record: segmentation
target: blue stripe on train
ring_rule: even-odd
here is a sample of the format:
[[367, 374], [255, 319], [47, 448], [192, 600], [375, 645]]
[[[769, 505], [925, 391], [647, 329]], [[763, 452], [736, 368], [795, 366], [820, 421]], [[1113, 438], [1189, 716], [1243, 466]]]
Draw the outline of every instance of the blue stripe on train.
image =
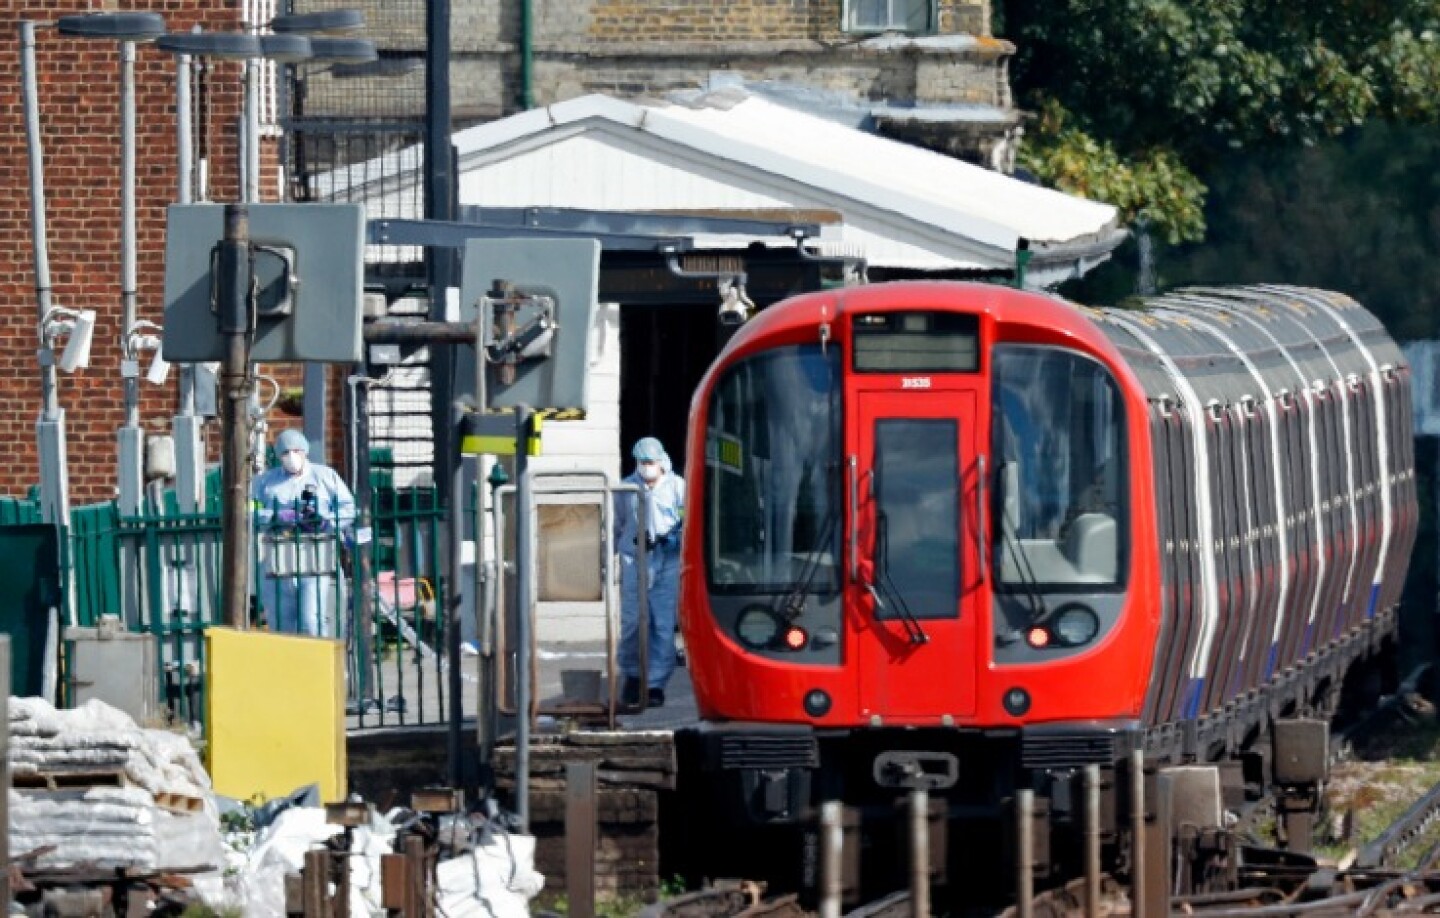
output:
[[1372, 583], [1366, 617], [1368, 619], [1373, 619], [1375, 615], [1380, 587], [1379, 583]]
[[1185, 703], [1183, 709], [1183, 718], [1188, 719], [1193, 719], [1197, 717], [1204, 684], [1204, 678], [1191, 679], [1187, 690]]
[[1268, 681], [1273, 675], [1276, 669], [1279, 650], [1279, 646], [1278, 642], [1274, 642], [1270, 647], [1267, 659], [1265, 679]]

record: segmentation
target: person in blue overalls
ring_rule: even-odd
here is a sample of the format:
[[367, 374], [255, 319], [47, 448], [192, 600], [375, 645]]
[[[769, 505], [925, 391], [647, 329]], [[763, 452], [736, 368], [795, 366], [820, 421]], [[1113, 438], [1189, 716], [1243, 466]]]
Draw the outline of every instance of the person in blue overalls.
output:
[[[338, 473], [327, 466], [308, 460], [309, 442], [299, 430], [287, 429], [278, 436], [274, 449], [280, 464], [256, 477], [251, 487], [258, 527], [316, 534], [350, 530], [356, 515], [353, 494]], [[327, 637], [337, 637], [336, 612], [340, 573], [338, 561], [334, 572], [317, 576], [275, 577], [267, 565], [257, 592], [272, 631]]]
[[648, 555], [648, 615], [647, 672], [643, 674], [649, 707], [664, 706], [664, 690], [676, 666], [676, 633], [681, 526], [685, 502], [684, 479], [672, 471], [671, 462], [660, 441], [650, 436], [639, 440], [632, 450], [637, 469], [623, 480], [648, 490], [651, 518], [642, 524], [639, 518], [642, 505], [638, 493], [621, 493], [618, 497], [615, 518], [615, 544], [621, 561], [621, 628], [618, 662], [623, 679], [621, 701], [627, 706], [639, 705], [642, 675], [639, 671], [639, 631], [637, 539], [645, 538]]

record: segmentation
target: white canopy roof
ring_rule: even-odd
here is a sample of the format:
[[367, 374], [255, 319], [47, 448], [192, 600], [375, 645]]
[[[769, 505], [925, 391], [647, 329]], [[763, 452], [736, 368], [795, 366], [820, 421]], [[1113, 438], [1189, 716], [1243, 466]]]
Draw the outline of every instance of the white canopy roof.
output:
[[1079, 275], [1105, 259], [1124, 237], [1115, 208], [1050, 190], [944, 155], [869, 133], [732, 87], [678, 101], [637, 103], [602, 95], [588, 95], [457, 132], [461, 204], [502, 207], [555, 207], [621, 211], [757, 212], [789, 209], [839, 212], [844, 225], [827, 227], [821, 238], [835, 249], [864, 256], [870, 265], [927, 270], [1012, 268], [1023, 239], [1031, 248], [1030, 282], [1044, 284]]

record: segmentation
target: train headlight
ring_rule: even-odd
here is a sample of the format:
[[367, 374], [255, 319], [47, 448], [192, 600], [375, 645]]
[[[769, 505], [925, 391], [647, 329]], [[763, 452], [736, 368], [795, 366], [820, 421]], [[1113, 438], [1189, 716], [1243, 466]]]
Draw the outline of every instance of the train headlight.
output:
[[801, 627], [793, 625], [786, 630], [784, 637], [784, 643], [787, 648], [793, 651], [797, 651], [803, 649], [808, 641], [808, 635]]
[[742, 643], [752, 649], [761, 649], [772, 646], [780, 633], [780, 623], [772, 611], [763, 606], [754, 605], [748, 607], [742, 611], [736, 623], [736, 633]]
[[1075, 602], [1058, 610], [1051, 623], [1051, 629], [1058, 643], [1064, 646], [1071, 647], [1086, 644], [1095, 638], [1100, 628], [1100, 622], [1095, 612], [1087, 606]]

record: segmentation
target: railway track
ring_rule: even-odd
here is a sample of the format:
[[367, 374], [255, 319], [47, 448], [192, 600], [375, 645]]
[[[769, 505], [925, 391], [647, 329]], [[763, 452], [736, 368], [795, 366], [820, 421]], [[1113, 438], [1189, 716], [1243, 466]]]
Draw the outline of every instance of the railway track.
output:
[[[1200, 915], [1209, 918], [1324, 918], [1328, 916], [1440, 914], [1440, 844], [1431, 830], [1440, 818], [1440, 785], [1439, 781], [1371, 841], [1332, 867], [1302, 855], [1256, 846], [1237, 845], [1237, 889], [1179, 897], [1170, 901], [1170, 914]], [[658, 903], [642, 913], [648, 918], [719, 918], [723, 916], [798, 918], [813, 915], [793, 895], [767, 899], [761, 884], [732, 882]], [[1075, 915], [1130, 915], [1132, 910], [1125, 886], [1104, 875], [1098, 884], [1099, 901], [1091, 905], [1084, 878], [1038, 894], [1024, 908], [1014, 905], [993, 913], [1016, 918], [1056, 918]], [[902, 891], [843, 913], [852, 918], [895, 918], [915, 914], [909, 891]], [[1273, 811], [1261, 803], [1251, 807], [1236, 826], [1240, 835], [1259, 835], [1260, 823]], [[1430, 842], [1410, 868], [1402, 866], [1420, 845]], [[1372, 717], [1391, 717], [1391, 706], [1382, 706]], [[1356, 729], [1372, 730], [1369, 718]]]

